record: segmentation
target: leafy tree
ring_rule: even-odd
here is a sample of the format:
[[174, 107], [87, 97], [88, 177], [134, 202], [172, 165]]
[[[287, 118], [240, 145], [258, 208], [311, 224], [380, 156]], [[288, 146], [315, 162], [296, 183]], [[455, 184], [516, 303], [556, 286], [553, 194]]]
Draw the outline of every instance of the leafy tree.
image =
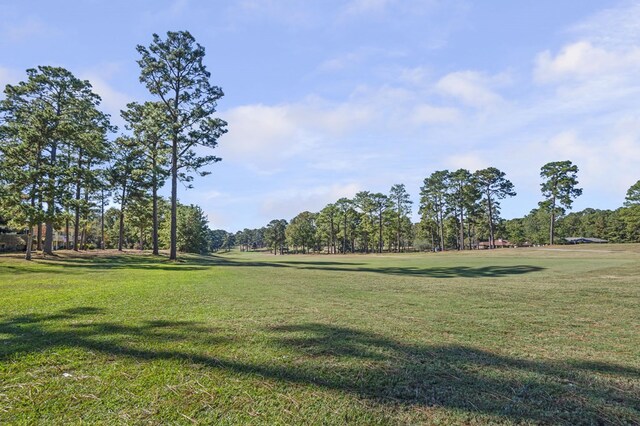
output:
[[357, 208], [360, 218], [357, 229], [359, 236], [359, 243], [360, 249], [366, 253], [368, 253], [373, 241], [375, 237], [375, 208], [372, 197], [372, 193], [368, 191], [361, 191], [355, 194], [353, 202], [354, 207]]
[[[119, 247], [121, 240], [123, 248], [133, 248], [133, 245], [137, 238], [137, 230], [129, 224], [128, 220], [123, 221], [123, 229], [121, 232], [120, 223], [120, 207], [110, 207], [105, 212], [104, 216], [105, 238], [104, 243], [106, 248], [117, 248]], [[129, 219], [126, 215], [124, 219]]]
[[267, 226], [265, 232], [265, 239], [267, 243], [273, 250], [275, 256], [279, 251], [281, 255], [284, 254], [284, 247], [286, 240], [286, 233], [287, 221], [283, 219], [278, 220], [272, 220]]
[[31, 166], [33, 170], [37, 169], [41, 184], [37, 194], [30, 195], [37, 198], [37, 204], [46, 203], [47, 207], [43, 217], [46, 224], [44, 252], [52, 255], [53, 247], [53, 232], [54, 224], [61, 219], [60, 208], [64, 201], [74, 199], [70, 192], [70, 184], [74, 181], [71, 165], [71, 153], [77, 153], [89, 143], [102, 138], [110, 128], [107, 116], [97, 111], [101, 98], [92, 92], [90, 83], [79, 79], [63, 68], [46, 66], [41, 66], [36, 69], [27, 69], [27, 80], [14, 85], [7, 85], [4, 92], [5, 97], [0, 108], [3, 122], [11, 128], [10, 133], [25, 143], [35, 144], [39, 152], [33, 157], [37, 161]]
[[224, 236], [222, 247], [226, 252], [230, 251], [235, 244], [236, 244], [235, 235], [231, 233], [226, 233]]
[[[349, 226], [350, 218], [353, 219], [356, 213], [353, 209], [353, 201], [347, 198], [343, 197], [338, 200], [335, 205], [338, 210], [340, 218], [339, 218], [342, 224], [342, 235], [343, 239], [342, 244], [342, 253], [346, 255], [347, 247], [347, 241], [349, 241], [349, 236], [354, 234], [349, 232], [350, 227]], [[352, 246], [352, 253], [353, 251], [353, 244]]]
[[[69, 157], [75, 160], [70, 167], [70, 176], [74, 180], [75, 190], [75, 195], [70, 204], [74, 209], [74, 230], [73, 249], [77, 252], [80, 248], [80, 234], [81, 218], [86, 223], [91, 207], [90, 201], [91, 195], [99, 191], [101, 185], [100, 181], [103, 177], [102, 170], [95, 167], [105, 162], [109, 155], [108, 149], [109, 145], [106, 139], [106, 133], [112, 129], [105, 115], [94, 109], [84, 110], [84, 123], [82, 133], [78, 135], [75, 144], [68, 147]], [[84, 197], [81, 196], [84, 190]]]
[[619, 209], [617, 217], [622, 225], [622, 232], [624, 241], [629, 242], [640, 242], [640, 205], [633, 205]]
[[441, 170], [433, 173], [424, 180], [424, 184], [421, 188], [420, 214], [426, 220], [432, 220], [436, 223], [440, 250], [445, 250], [444, 220], [448, 212], [447, 200], [449, 188], [450, 172], [447, 170]]
[[126, 214], [129, 223], [133, 228], [138, 230], [139, 236], [139, 242], [138, 246], [139, 250], [144, 250], [145, 244], [145, 232], [152, 223], [152, 200], [143, 192], [137, 192], [127, 203], [126, 210], [127, 208]]
[[505, 173], [494, 167], [490, 167], [485, 169], [479, 170], [474, 173], [475, 182], [477, 183], [477, 189], [481, 192], [486, 209], [489, 233], [489, 244], [491, 248], [495, 248], [495, 224], [496, 212], [500, 206], [499, 201], [507, 197], [512, 197], [516, 195], [513, 184], [505, 177]]
[[223, 95], [223, 91], [218, 87], [210, 84], [210, 74], [203, 63], [205, 50], [188, 31], [178, 32], [168, 32], [165, 41], [154, 33], [152, 43], [148, 48], [138, 44], [137, 50], [141, 57], [138, 61], [141, 70], [140, 81], [144, 83], [152, 95], [158, 96], [166, 108], [165, 123], [170, 131], [171, 150], [170, 155], [171, 189], [171, 203], [170, 260], [177, 259], [177, 188], [178, 178], [189, 182], [192, 178], [188, 173], [195, 172], [202, 176], [209, 173], [201, 171], [204, 166], [220, 161], [218, 157], [211, 155], [201, 156], [194, 150], [197, 146], [215, 148], [219, 137], [226, 132], [224, 120], [212, 117], [216, 110], [217, 102]]
[[208, 241], [209, 239], [209, 251], [216, 252], [220, 250], [224, 247], [224, 244], [228, 234], [228, 232], [220, 229], [214, 230], [209, 230]]
[[449, 179], [450, 190], [449, 197], [449, 201], [450, 207], [453, 211], [458, 223], [458, 234], [457, 245], [459, 250], [464, 250], [465, 232], [465, 219], [472, 215], [477, 210], [480, 197], [480, 193], [473, 176], [467, 169], [458, 169], [450, 174]]
[[170, 129], [165, 118], [167, 114], [165, 105], [160, 102], [146, 102], [142, 104], [134, 103], [127, 104], [127, 110], [122, 112], [122, 116], [128, 123], [127, 127], [133, 131], [135, 140], [140, 145], [140, 152], [144, 157], [147, 163], [143, 170], [147, 170], [150, 176], [149, 180], [151, 191], [152, 251], [154, 255], [159, 255], [159, 246], [158, 231], [159, 227], [158, 206], [158, 189], [163, 186], [167, 174], [166, 169], [170, 150], [166, 140], [170, 134]]
[[539, 203], [541, 207], [548, 211], [550, 215], [549, 240], [550, 245], [554, 243], [554, 231], [556, 218], [564, 213], [564, 208], [570, 209], [574, 199], [582, 194], [582, 188], [577, 188], [578, 182], [577, 177], [578, 167], [570, 161], [560, 161], [545, 164], [541, 169], [540, 175], [543, 180], [541, 187], [542, 194], [545, 200]]
[[244, 230], [236, 232], [235, 237], [236, 244], [240, 244], [240, 250], [243, 251], [249, 251], [249, 248], [251, 244], [251, 230], [250, 230], [246, 228]]
[[548, 236], [547, 233], [548, 229], [549, 215], [548, 211], [544, 209], [538, 208], [532, 210], [529, 214], [524, 217], [522, 222], [524, 229], [524, 235], [526, 236], [526, 240], [534, 244], [543, 244], [546, 240]]
[[382, 253], [383, 249], [384, 242], [383, 237], [383, 228], [384, 222], [383, 220], [385, 213], [391, 206], [389, 198], [385, 195], [381, 193], [374, 193], [370, 195], [370, 197], [372, 210], [377, 218], [378, 226], [378, 253]]
[[129, 200], [135, 197], [141, 197], [148, 184], [144, 179], [146, 176], [140, 147], [132, 137], [122, 136], [116, 139], [113, 144], [114, 160], [112, 165], [109, 170], [109, 177], [115, 192], [114, 200], [120, 204], [119, 227], [119, 237], [118, 250], [122, 251], [124, 243], [125, 217], [125, 213]]
[[393, 210], [394, 214], [392, 219], [394, 224], [395, 232], [395, 242], [396, 250], [399, 251], [402, 245], [402, 237], [407, 233], [406, 220], [411, 213], [411, 206], [412, 202], [404, 184], [396, 184], [391, 187], [389, 198], [391, 204], [390, 208]]
[[626, 194], [624, 205], [627, 207], [636, 206], [640, 205], [640, 180], [639, 180], [629, 188]]
[[[5, 217], [2, 216], [2, 211], [0, 211], [0, 234], [9, 232], [9, 228], [8, 221]], [[2, 161], [2, 159], [0, 156], [0, 161]], [[6, 214], [6, 213], [7, 212], [3, 213]]]
[[319, 213], [316, 219], [316, 223], [318, 235], [318, 240], [321, 241], [326, 237], [327, 247], [327, 252], [336, 254], [336, 239], [339, 226], [339, 215], [340, 211], [337, 204], [327, 204]]
[[306, 249], [314, 245], [314, 238], [316, 231], [316, 215], [310, 212], [306, 211], [299, 214], [291, 220], [286, 229], [285, 234], [286, 232], [287, 241], [296, 248], [301, 246], [303, 253], [306, 253]]
[[209, 230], [207, 225], [208, 220], [202, 209], [196, 205], [179, 205], [177, 226], [178, 232], [178, 248], [181, 252], [205, 254], [209, 249]]
[[2, 230], [6, 231], [10, 226], [20, 229], [27, 229], [27, 245], [25, 259], [31, 261], [32, 253], [33, 228], [45, 219], [45, 212], [37, 201], [41, 193], [37, 183], [43, 175], [40, 165], [43, 156], [40, 140], [33, 135], [21, 120], [20, 111], [13, 110], [4, 100], [0, 105], [2, 114], [15, 114], [12, 120], [7, 120], [0, 130], [0, 210], [6, 218], [11, 218], [11, 220], [2, 220]]

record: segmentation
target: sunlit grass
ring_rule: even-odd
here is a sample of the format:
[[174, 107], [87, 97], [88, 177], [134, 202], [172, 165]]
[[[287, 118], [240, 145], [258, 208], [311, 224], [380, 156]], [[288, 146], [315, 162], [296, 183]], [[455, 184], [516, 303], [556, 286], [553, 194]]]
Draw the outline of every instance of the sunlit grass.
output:
[[78, 257], [71, 254], [27, 263], [14, 256], [0, 256], [0, 423], [119, 423], [287, 424], [544, 423], [636, 423], [640, 417], [640, 247], [608, 245], [547, 250], [500, 250], [483, 252], [368, 256], [281, 256], [235, 253], [218, 256], [186, 256], [178, 263], [133, 253]]

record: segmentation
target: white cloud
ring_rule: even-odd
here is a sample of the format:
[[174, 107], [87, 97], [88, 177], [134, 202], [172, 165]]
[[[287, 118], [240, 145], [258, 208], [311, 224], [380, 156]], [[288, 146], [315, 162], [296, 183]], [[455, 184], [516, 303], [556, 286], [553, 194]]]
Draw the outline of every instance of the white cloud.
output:
[[225, 136], [225, 144], [221, 146], [221, 152], [235, 159], [244, 159], [250, 161], [254, 159], [266, 159], [273, 156], [286, 157], [295, 152], [302, 136], [295, 123], [290, 110], [287, 106], [269, 106], [257, 104], [238, 107], [221, 114], [228, 123], [229, 134]]
[[207, 210], [209, 211], [205, 211], [208, 221], [208, 226], [212, 229], [224, 229], [228, 227], [233, 224], [233, 220], [230, 220], [229, 215], [215, 211]]
[[437, 107], [426, 104], [420, 104], [415, 107], [410, 117], [412, 122], [419, 125], [424, 124], [453, 123], [461, 119], [461, 114], [459, 110], [449, 107]]
[[232, 25], [243, 22], [256, 20], [260, 21], [267, 20], [271, 21], [294, 28], [303, 28], [306, 30], [322, 25], [324, 21], [324, 9], [321, 5], [315, 5], [310, 2], [301, 2], [297, 0], [241, 0], [234, 2], [229, 2], [232, 4], [227, 11], [228, 19]]
[[577, 35], [578, 38], [589, 41], [601, 47], [619, 49], [628, 46], [637, 46], [640, 42], [640, 27], [637, 22], [640, 22], [640, 4], [636, 1], [626, 1], [615, 7], [606, 9], [571, 27], [569, 33]]
[[20, 73], [12, 69], [0, 66], [0, 96], [2, 96], [2, 92], [4, 91], [4, 87], [8, 84], [16, 84], [20, 79]]
[[466, 152], [465, 153], [457, 154], [449, 156], [445, 161], [445, 165], [452, 170], [454, 170], [462, 168], [467, 169], [472, 172], [491, 166], [480, 152]]
[[169, 11], [170, 15], [174, 17], [182, 15], [187, 9], [189, 5], [189, 0], [174, 0], [171, 4], [169, 8]]
[[334, 72], [343, 70], [350, 67], [355, 64], [359, 63], [362, 59], [362, 55], [354, 52], [352, 52], [347, 54], [325, 60], [319, 67], [320, 71], [330, 72]]
[[5, 27], [3, 33], [4, 37], [10, 40], [10, 41], [18, 43], [34, 37], [40, 37], [53, 34], [55, 32], [39, 18], [31, 16], [20, 22], [15, 22]]
[[435, 86], [436, 90], [444, 95], [455, 98], [467, 105], [477, 108], [483, 108], [495, 106], [503, 102], [503, 98], [491, 89], [496, 83], [497, 77], [489, 77], [482, 73], [475, 71], [458, 71], [446, 75], [437, 82]]
[[343, 9], [342, 16], [347, 17], [356, 17], [364, 15], [376, 15], [381, 16], [393, 10], [397, 12], [414, 14], [420, 14], [431, 11], [441, 3], [435, 0], [350, 0]]
[[607, 192], [616, 191], [622, 193], [637, 179], [637, 165], [640, 160], [640, 150], [637, 145], [640, 140], [640, 126], [636, 125], [634, 130], [628, 127], [619, 129], [607, 137], [601, 139], [601, 134], [596, 141], [591, 137], [585, 137], [574, 130], [563, 131], [550, 138], [543, 146], [543, 150], [536, 157], [541, 158], [541, 164], [551, 161], [569, 160], [578, 166], [580, 170], [578, 175], [581, 186], [591, 191], [598, 191]]
[[534, 74], [536, 81], [544, 83], [561, 81], [567, 79], [584, 79], [601, 77], [615, 73], [626, 72], [635, 72], [640, 70], [640, 47], [628, 47], [622, 50], [615, 51], [597, 47], [586, 41], [580, 41], [565, 46], [555, 57], [550, 51], [541, 52], [536, 59]]
[[224, 144], [221, 144], [220, 152], [223, 157], [248, 166], [256, 171], [261, 170], [278, 169], [281, 163], [293, 157], [302, 156], [312, 158], [315, 149], [351, 132], [372, 120], [372, 110], [365, 106], [359, 106], [349, 103], [331, 104], [317, 98], [310, 97], [299, 103], [276, 105], [246, 105], [234, 108], [220, 114], [228, 123], [229, 132], [224, 138]]
[[352, 0], [345, 6], [344, 14], [349, 15], [357, 15], [365, 13], [381, 13], [385, 11], [387, 6], [393, 1], [391, 0]]
[[498, 150], [502, 151], [502, 159], [506, 156], [511, 159], [504, 166], [510, 178], [513, 177], [521, 185], [517, 190], [523, 189], [537, 195], [540, 181], [537, 173], [540, 167], [548, 162], [569, 160], [579, 167], [578, 179], [581, 187], [585, 190], [580, 202], [586, 206], [592, 206], [592, 201], [598, 198], [615, 203], [607, 207], [614, 208], [621, 205], [625, 192], [640, 176], [637, 171], [637, 165], [640, 160], [640, 125], [630, 117], [608, 127], [602, 128], [593, 135], [574, 128], [560, 131], [544, 139], [533, 139], [514, 147], [496, 147], [484, 155], [498, 155]]
[[380, 61], [387, 61], [391, 58], [396, 58], [406, 56], [406, 52], [401, 50], [387, 49], [365, 47], [350, 52], [344, 53], [328, 59], [321, 63], [319, 67], [319, 71], [326, 72], [336, 72], [351, 68], [362, 64], [366, 62], [370, 62], [374, 59], [378, 59]]
[[265, 216], [275, 218], [285, 218], [289, 220], [299, 213], [306, 210], [316, 212], [320, 210], [329, 203], [334, 202], [343, 197], [351, 198], [362, 188], [356, 183], [344, 183], [323, 186], [307, 187], [294, 187], [276, 191], [266, 194], [262, 197], [261, 210]]
[[431, 84], [429, 77], [431, 76], [432, 72], [430, 68], [426, 66], [416, 66], [418, 67], [405, 68], [401, 69], [399, 75], [399, 80], [402, 82], [407, 83], [414, 86], [423, 86], [427, 84]]

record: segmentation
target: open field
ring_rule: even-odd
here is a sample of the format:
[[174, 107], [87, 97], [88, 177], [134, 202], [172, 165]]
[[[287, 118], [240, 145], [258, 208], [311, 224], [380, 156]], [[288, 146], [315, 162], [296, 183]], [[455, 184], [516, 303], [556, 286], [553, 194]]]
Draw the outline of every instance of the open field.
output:
[[180, 264], [145, 255], [112, 253], [81, 257], [65, 254], [28, 263], [8, 254], [0, 257], [0, 424], [62, 423], [297, 424], [457, 424], [484, 423], [640, 424], [640, 245], [605, 245], [546, 249], [522, 249], [479, 252], [370, 256], [283, 256], [237, 253], [215, 256], [186, 256]]

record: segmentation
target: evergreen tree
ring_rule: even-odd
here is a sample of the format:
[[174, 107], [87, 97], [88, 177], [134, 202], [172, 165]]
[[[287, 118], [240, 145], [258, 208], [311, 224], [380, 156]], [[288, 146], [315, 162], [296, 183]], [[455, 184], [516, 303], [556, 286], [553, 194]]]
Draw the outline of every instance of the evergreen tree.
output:
[[165, 105], [159, 102], [146, 102], [142, 104], [134, 103], [127, 104], [127, 110], [122, 112], [123, 117], [128, 123], [127, 128], [133, 131], [135, 141], [140, 145], [140, 152], [146, 161], [144, 168], [149, 174], [149, 182], [151, 190], [152, 250], [154, 255], [159, 255], [159, 246], [158, 231], [159, 227], [158, 206], [158, 191], [163, 185], [168, 174], [166, 168], [169, 161], [170, 148], [166, 141], [170, 135], [170, 130], [165, 119], [167, 113]]
[[390, 209], [393, 213], [392, 221], [395, 229], [395, 243], [396, 251], [400, 251], [403, 244], [403, 238], [407, 233], [406, 221], [411, 213], [411, 206], [412, 202], [404, 184], [396, 184], [391, 187], [389, 197], [391, 204]]
[[549, 236], [549, 243], [554, 244], [554, 233], [556, 218], [565, 212], [564, 208], [570, 209], [574, 199], [582, 194], [582, 189], [577, 187], [578, 182], [577, 177], [578, 168], [569, 161], [560, 161], [545, 164], [541, 169], [540, 175], [543, 180], [541, 184], [541, 190], [545, 200], [539, 203], [542, 208], [548, 211], [550, 215]]
[[169, 133], [171, 147], [170, 151], [171, 199], [170, 260], [177, 259], [177, 189], [178, 179], [189, 182], [193, 179], [189, 174], [193, 172], [202, 176], [209, 173], [201, 170], [204, 166], [220, 161], [218, 157], [211, 155], [200, 156], [194, 148], [199, 147], [215, 148], [219, 137], [226, 132], [224, 120], [213, 117], [217, 106], [217, 102], [224, 94], [219, 87], [210, 84], [210, 74], [203, 63], [205, 50], [188, 31], [168, 32], [164, 41], [155, 33], [150, 47], [136, 46], [141, 58], [137, 61], [141, 69], [140, 81], [144, 83], [151, 94], [159, 97], [165, 107], [164, 121]]
[[433, 220], [436, 224], [438, 235], [438, 239], [440, 250], [445, 250], [444, 220], [449, 211], [447, 200], [450, 186], [450, 172], [447, 170], [441, 170], [433, 173], [424, 180], [424, 184], [421, 189], [420, 213], [426, 221]]
[[483, 197], [482, 199], [486, 208], [489, 234], [489, 244], [491, 248], [495, 248], [495, 221], [500, 204], [498, 200], [501, 200], [507, 197], [512, 197], [516, 195], [513, 184], [506, 178], [506, 174], [493, 166], [485, 169], [479, 170], [474, 173], [474, 178], [478, 189]]

